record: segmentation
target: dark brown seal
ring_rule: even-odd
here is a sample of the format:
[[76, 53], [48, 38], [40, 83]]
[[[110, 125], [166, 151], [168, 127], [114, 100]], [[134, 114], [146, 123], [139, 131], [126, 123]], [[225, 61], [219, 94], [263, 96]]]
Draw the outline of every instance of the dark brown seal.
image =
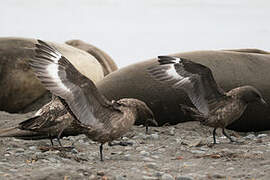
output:
[[157, 80], [163, 83], [171, 84], [171, 87], [177, 91], [182, 89], [187, 94], [193, 104], [197, 108], [187, 107], [186, 105], [182, 106], [182, 109], [191, 112], [191, 116], [196, 120], [200, 121], [204, 125], [214, 127], [213, 134], [214, 144], [216, 144], [216, 139], [215, 137], [217, 128], [222, 128], [223, 134], [233, 142], [234, 140], [225, 132], [225, 128], [236, 120], [239, 119], [250, 103], [259, 102], [266, 103], [261, 94], [257, 89], [251, 86], [242, 86], [231, 90], [226, 94], [217, 84], [210, 69], [207, 67], [201, 64], [193, 62], [187, 59], [169, 56], [159, 56], [158, 59], [159, 65], [153, 66], [148, 69], [149, 74]]
[[[51, 117], [47, 115], [45, 118], [34, 118], [22, 123], [19, 127], [25, 130], [44, 133], [44, 130], [51, 137], [50, 131], [53, 135], [58, 134], [59, 138], [62, 132], [67, 128], [71, 126], [87, 136], [93, 140], [101, 143], [100, 148], [100, 158], [103, 160], [102, 152], [103, 144], [107, 142], [111, 142], [125, 134], [137, 119], [141, 119], [148, 123], [149, 122], [156, 123], [152, 112], [145, 103], [139, 100], [130, 98], [116, 101], [109, 101], [101, 94], [100, 94], [92, 80], [83, 75], [57, 50], [46, 43], [39, 40], [37, 46], [35, 58], [31, 59], [30, 64], [34, 72], [43, 85], [55, 95], [59, 97], [65, 108], [73, 118], [65, 119], [57, 119], [61, 122], [57, 122], [55, 118], [55, 114], [59, 116], [66, 114], [61, 108], [56, 109], [54, 104], [52, 107], [56, 112], [51, 111]], [[46, 123], [49, 126], [41, 126]], [[31, 121], [38, 121], [38, 122], [34, 123]], [[58, 113], [63, 112], [63, 114]]]
[[[24, 110], [28, 106], [35, 101], [40, 97], [43, 96], [46, 90], [43, 86], [35, 77], [33, 73], [28, 64], [29, 59], [30, 59], [35, 55], [34, 51], [35, 43], [37, 43], [36, 39], [16, 38], [12, 38], [0, 38], [0, 86], [1, 90], [0, 97], [0, 110], [11, 112], [16, 112]], [[102, 79], [104, 75], [101, 66], [94, 57], [83, 51], [65, 44], [51, 43], [60, 50], [59, 51], [65, 55], [82, 73], [96, 82]]]
[[103, 69], [104, 75], [105, 76], [118, 69], [116, 64], [110, 56], [106, 53], [100, 49], [90, 44], [83, 42], [85, 41], [79, 40], [68, 40], [70, 41], [66, 41], [65, 43], [74, 47], [78, 48], [87, 52], [96, 58], [101, 65]]
[[[151, 108], [159, 125], [162, 125], [166, 123], [174, 124], [190, 120], [179, 110], [179, 104], [191, 105], [191, 102], [184, 92], [173, 90], [167, 83], [157, 83], [147, 72], [147, 68], [157, 64], [157, 59], [152, 59], [131, 65], [114, 72], [110, 74], [97, 84], [97, 86], [102, 93], [109, 99], [119, 99], [125, 97], [130, 97], [142, 100]], [[238, 50], [202, 51], [198, 51], [174, 54], [173, 56], [185, 58], [204, 65], [208, 67], [212, 70], [215, 79], [222, 89], [228, 91], [239, 86], [250, 85], [254, 87], [260, 91], [267, 102], [270, 102], [270, 88], [269, 84], [270, 80], [270, 55], [264, 51], [250, 49], [252, 50]], [[227, 128], [242, 131], [256, 131], [270, 129], [270, 110], [258, 103], [254, 103], [247, 107], [241, 118]]]

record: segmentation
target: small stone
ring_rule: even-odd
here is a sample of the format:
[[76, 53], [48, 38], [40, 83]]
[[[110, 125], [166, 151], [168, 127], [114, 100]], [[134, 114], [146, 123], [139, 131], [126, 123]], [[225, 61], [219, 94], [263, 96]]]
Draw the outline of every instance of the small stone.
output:
[[83, 144], [84, 142], [84, 140], [80, 139], [78, 141], [79, 144]]
[[126, 178], [120, 175], [117, 175], [112, 179], [117, 180], [126, 180]]
[[159, 159], [160, 157], [156, 155], [152, 155], [154, 156], [150, 156], [155, 159]]
[[253, 134], [250, 134], [244, 137], [246, 139], [255, 139], [257, 137]]
[[163, 172], [157, 172], [156, 171], [155, 176], [160, 177], [165, 173]]
[[203, 141], [200, 139], [193, 141], [187, 145], [191, 146], [189, 147], [199, 147], [204, 145]]
[[152, 169], [156, 169], [154, 170], [158, 169], [158, 167], [156, 163], [152, 162], [151, 163], [147, 163], [145, 166], [148, 168]]
[[174, 180], [173, 176], [172, 176], [169, 174], [166, 173], [161, 176], [161, 180]]
[[140, 151], [140, 154], [143, 156], [149, 156], [151, 154], [149, 152], [145, 151]]
[[127, 154], [123, 156], [123, 160], [127, 161], [131, 161], [132, 159], [130, 154]]
[[143, 160], [144, 161], [149, 162], [154, 161], [154, 160], [148, 157], [144, 157]]
[[160, 139], [159, 138], [159, 135], [157, 134], [151, 134], [151, 139], [156, 140]]
[[52, 158], [48, 158], [49, 161], [55, 163], [58, 161], [56, 159], [51, 157]]
[[5, 157], [9, 157], [11, 155], [9, 154], [4, 154]]
[[74, 154], [78, 154], [78, 150], [74, 148], [70, 151]]
[[30, 146], [29, 149], [32, 150], [36, 150], [38, 148], [35, 146]]
[[175, 134], [175, 129], [176, 128], [172, 127], [169, 132], [169, 135], [174, 136]]
[[97, 174], [99, 176], [104, 176], [106, 174], [102, 171], [98, 171]]
[[158, 180], [158, 178], [149, 176], [142, 176], [142, 180]]
[[219, 174], [214, 174], [212, 177], [219, 179], [226, 178], [226, 176]]
[[129, 140], [129, 138], [127, 137], [123, 137], [122, 140], [125, 141]]
[[225, 170], [227, 171], [231, 171], [235, 169], [236, 168], [230, 167]]
[[256, 137], [260, 138], [267, 137], [267, 134], [260, 134]]
[[89, 176], [89, 180], [97, 180], [98, 178], [94, 175], [93, 174]]
[[191, 150], [191, 153], [202, 154], [206, 153], [204, 152], [206, 151], [196, 150]]
[[193, 178], [185, 176], [179, 176], [174, 179], [176, 180], [195, 180]]
[[18, 153], [24, 152], [24, 149], [22, 148], [17, 148], [15, 152]]

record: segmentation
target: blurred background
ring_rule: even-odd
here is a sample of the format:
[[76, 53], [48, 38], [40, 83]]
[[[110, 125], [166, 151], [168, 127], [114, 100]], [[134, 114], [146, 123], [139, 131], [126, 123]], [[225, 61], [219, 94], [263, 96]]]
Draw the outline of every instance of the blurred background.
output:
[[71, 39], [80, 39], [96, 46], [108, 53], [115, 61], [119, 67], [123, 66], [160, 55], [185, 51], [209, 49], [258, 48], [265, 50], [270, 50], [270, 0], [228, 0], [224, 1], [208, 0], [93, 0], [26, 0], [9, 0], [1, 2], [0, 11], [0, 37], [9, 36], [35, 38], [57, 42], [64, 42]]

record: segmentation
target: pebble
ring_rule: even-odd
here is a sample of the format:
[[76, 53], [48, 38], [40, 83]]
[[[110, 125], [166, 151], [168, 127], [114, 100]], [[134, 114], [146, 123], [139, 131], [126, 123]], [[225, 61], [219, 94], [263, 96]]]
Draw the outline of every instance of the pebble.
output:
[[196, 140], [195, 140], [187, 144], [191, 147], [199, 147], [204, 145], [205, 144], [202, 139], [198, 139]]
[[131, 161], [132, 159], [130, 154], [127, 154], [123, 156], [123, 160], [127, 161]]
[[144, 161], [149, 162], [154, 161], [154, 160], [148, 157], [144, 157], [143, 160]]
[[173, 176], [169, 174], [166, 173], [161, 176], [161, 180], [174, 180]]
[[253, 134], [250, 134], [244, 137], [246, 139], [255, 139], [257, 137]]
[[140, 151], [140, 155], [145, 156], [149, 156], [151, 154], [149, 152], [145, 151]]
[[176, 180], [195, 180], [193, 178], [185, 176], [179, 176], [174, 179]]
[[256, 137], [260, 138], [267, 137], [267, 134], [260, 134]]
[[102, 171], [98, 171], [97, 174], [99, 176], [104, 176], [106, 174]]
[[226, 178], [226, 176], [219, 174], [215, 174], [211, 177], [215, 178], [220, 179]]
[[35, 146], [30, 146], [29, 149], [32, 150], [37, 150], [37, 147]]
[[206, 153], [204, 152], [206, 151], [196, 150], [191, 150], [191, 153], [202, 154]]
[[91, 174], [93, 175], [90, 175], [88, 179], [90, 180], [94, 180], [98, 179], [95, 175]]
[[160, 177], [165, 173], [163, 172], [157, 172], [156, 171], [155, 176]]
[[74, 154], [78, 154], [78, 150], [74, 148], [70, 151]]
[[159, 159], [160, 157], [156, 155], [152, 155], [154, 156], [150, 156], [155, 159]]
[[156, 140], [160, 139], [159, 138], [159, 135], [157, 134], [151, 134], [151, 139]]
[[113, 179], [116, 180], [126, 180], [126, 178], [120, 175], [115, 176]]
[[227, 171], [231, 171], [235, 169], [236, 168], [230, 167], [225, 170]]
[[149, 176], [142, 176], [142, 180], [158, 180], [158, 178]]
[[169, 135], [174, 136], [175, 134], [175, 129], [176, 128], [172, 127], [169, 132]]
[[148, 163], [144, 166], [146, 166], [148, 168], [157, 170], [158, 169], [158, 165], [156, 163], [152, 162]]
[[22, 148], [17, 148], [15, 152], [18, 153], [24, 152], [24, 149]]
[[55, 163], [58, 161], [54, 158], [51, 157], [47, 159], [50, 160], [48, 161]]

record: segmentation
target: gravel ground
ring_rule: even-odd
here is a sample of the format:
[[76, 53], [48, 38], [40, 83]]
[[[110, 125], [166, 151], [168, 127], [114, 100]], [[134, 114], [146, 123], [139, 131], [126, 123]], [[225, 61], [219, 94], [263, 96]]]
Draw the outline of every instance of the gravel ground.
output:
[[[217, 131], [217, 138], [218, 144], [212, 146], [212, 128], [200, 125], [198, 122], [186, 122], [174, 126], [156, 127], [150, 128], [150, 135], [145, 135], [145, 128], [140, 126], [134, 126], [131, 131], [121, 141], [133, 142], [133, 146], [104, 146], [104, 162], [100, 162], [98, 150], [99, 144], [95, 143], [83, 135], [64, 138], [62, 142], [64, 146], [74, 147], [66, 151], [62, 150], [45, 151], [44, 147], [48, 147], [50, 144], [49, 140], [33, 141], [20, 140], [13, 138], [0, 138], [0, 179], [61, 179], [65, 180], [76, 179], [101, 179], [105, 180], [112, 179], [116, 180], [135, 179], [139, 179], [152, 180], [156, 179], [167, 180], [187, 180], [224, 179], [228, 180], [239, 179], [257, 179], [270, 180], [270, 131], [255, 133], [240, 133], [228, 131], [239, 143], [230, 143], [229, 140], [222, 136], [221, 131]], [[30, 117], [33, 113], [21, 114], [9, 114], [4, 112], [0, 112], [0, 127], [8, 127]]]

